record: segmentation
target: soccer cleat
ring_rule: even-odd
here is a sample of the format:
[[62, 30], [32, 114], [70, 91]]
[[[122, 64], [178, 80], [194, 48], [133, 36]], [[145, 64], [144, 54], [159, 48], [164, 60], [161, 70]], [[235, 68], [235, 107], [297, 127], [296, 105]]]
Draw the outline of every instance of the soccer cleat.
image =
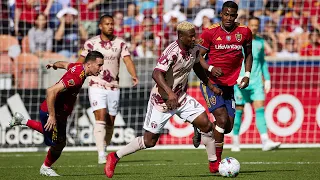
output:
[[233, 152], [239, 152], [240, 150], [240, 144], [239, 146], [240, 142], [239, 144], [240, 140], [239, 142], [239, 136], [237, 135], [235, 135], [232, 137], [233, 141], [233, 142], [231, 150]]
[[192, 139], [193, 140], [193, 144], [195, 148], [198, 148], [201, 142], [201, 134], [195, 126], [194, 128], [194, 135]]
[[50, 167], [43, 166], [45, 165], [43, 164], [40, 169], [40, 175], [47, 176], [61, 176], [59, 175]]
[[98, 164], [106, 164], [106, 156], [98, 156]]
[[24, 117], [21, 113], [17, 112], [16, 112], [11, 120], [9, 124], [11, 128], [18, 125], [22, 125], [22, 121], [24, 120]]
[[268, 140], [264, 143], [263, 143], [262, 147], [262, 151], [268, 151], [276, 149], [280, 147], [281, 143], [282, 142], [273, 142], [272, 140]]
[[116, 152], [111, 152], [113, 153], [109, 153], [107, 157], [107, 161], [104, 169], [105, 173], [108, 178], [112, 178], [113, 177], [115, 168], [119, 160], [119, 159], [116, 158], [115, 153]]
[[209, 170], [211, 173], [215, 173], [219, 172], [219, 166], [220, 162], [219, 161], [215, 161], [213, 162], [209, 161]]

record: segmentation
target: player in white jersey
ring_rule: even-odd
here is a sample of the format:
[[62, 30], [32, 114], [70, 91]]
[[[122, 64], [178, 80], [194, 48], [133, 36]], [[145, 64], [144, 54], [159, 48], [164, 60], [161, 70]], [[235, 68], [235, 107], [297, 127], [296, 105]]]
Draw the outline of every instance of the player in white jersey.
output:
[[85, 42], [81, 55], [77, 62], [83, 62], [84, 58], [88, 53], [88, 52], [93, 50], [101, 52], [104, 56], [104, 66], [99, 76], [95, 77], [89, 77], [89, 100], [95, 116], [96, 121], [94, 129], [94, 137], [95, 137], [98, 154], [98, 163], [102, 164], [106, 162], [105, 147], [110, 144], [114, 127], [114, 121], [117, 114], [120, 94], [119, 85], [119, 63], [122, 58], [132, 78], [133, 86], [138, 85], [138, 79], [136, 73], [135, 66], [131, 58], [126, 42], [113, 34], [114, 28], [114, 21], [112, 16], [104, 15], [100, 17], [99, 28], [101, 30], [101, 34], [90, 39]]
[[195, 38], [196, 34], [194, 25], [188, 22], [182, 22], [177, 26], [178, 36], [178, 40], [170, 44], [164, 51], [158, 61], [152, 76], [156, 83], [151, 92], [144, 124], [145, 131], [144, 135], [136, 138], [130, 143], [116, 152], [110, 153], [107, 157], [107, 162], [105, 168], [106, 175], [110, 178], [113, 176], [116, 165], [120, 158], [140, 150], [153, 147], [156, 145], [161, 131], [169, 119], [175, 114], [186, 121], [191, 123], [200, 129], [203, 135], [202, 139], [207, 151], [209, 161], [216, 161], [215, 148], [215, 141], [212, 135], [213, 124], [209, 120], [203, 106], [192, 97], [187, 94], [188, 76], [192, 68], [196, 74], [202, 81], [205, 84], [216, 93], [221, 94], [221, 90], [214, 87], [208, 79], [199, 61], [199, 49], [195, 45]]

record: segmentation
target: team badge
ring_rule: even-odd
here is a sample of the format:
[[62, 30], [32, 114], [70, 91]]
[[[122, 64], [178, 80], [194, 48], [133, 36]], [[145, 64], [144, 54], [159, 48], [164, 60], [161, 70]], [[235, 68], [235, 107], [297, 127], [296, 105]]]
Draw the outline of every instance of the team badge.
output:
[[239, 31], [236, 35], [235, 33], [235, 37], [238, 42], [240, 42], [242, 39], [242, 34], [240, 34]]
[[71, 80], [68, 80], [68, 86], [74, 86], [75, 84], [74, 80], [73, 79], [69, 79]]
[[151, 121], [151, 127], [153, 128], [157, 128], [158, 125], [157, 124], [154, 120], [152, 123]]
[[229, 41], [231, 40], [231, 36], [226, 36], [226, 40]]

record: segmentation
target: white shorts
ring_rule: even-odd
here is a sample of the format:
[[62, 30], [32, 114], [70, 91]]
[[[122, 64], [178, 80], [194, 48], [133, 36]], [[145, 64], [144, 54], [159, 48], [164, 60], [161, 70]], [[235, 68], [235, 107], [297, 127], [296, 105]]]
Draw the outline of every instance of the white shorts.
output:
[[108, 90], [100, 88], [94, 87], [89, 87], [88, 91], [90, 104], [93, 111], [106, 108], [108, 113], [113, 116], [116, 116], [118, 111], [119, 100], [120, 94], [120, 90]]
[[149, 99], [147, 111], [143, 128], [148, 131], [155, 134], [159, 134], [165, 125], [172, 116], [176, 114], [178, 116], [182, 119], [191, 123], [201, 114], [205, 112], [205, 108], [196, 100], [192, 97], [188, 95], [186, 97], [186, 101], [184, 105], [175, 110], [170, 111], [166, 112], [162, 112], [156, 109], [152, 104]]

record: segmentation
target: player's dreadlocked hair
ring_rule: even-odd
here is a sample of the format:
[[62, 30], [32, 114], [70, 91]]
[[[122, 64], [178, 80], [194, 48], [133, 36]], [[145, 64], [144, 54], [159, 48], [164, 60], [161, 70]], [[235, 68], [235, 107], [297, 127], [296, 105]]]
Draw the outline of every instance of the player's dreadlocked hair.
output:
[[85, 59], [84, 63], [87, 63], [89, 61], [95, 61], [97, 57], [98, 58], [104, 59], [104, 56], [102, 55], [103, 54], [97, 51], [90, 51], [87, 55]]
[[177, 25], [177, 29], [178, 35], [181, 33], [195, 28], [195, 27], [192, 23], [185, 21], [182, 22]]
[[227, 1], [223, 4], [222, 9], [223, 10], [225, 8], [233, 8], [237, 10], [238, 12], [238, 6], [235, 2], [231, 1]]

